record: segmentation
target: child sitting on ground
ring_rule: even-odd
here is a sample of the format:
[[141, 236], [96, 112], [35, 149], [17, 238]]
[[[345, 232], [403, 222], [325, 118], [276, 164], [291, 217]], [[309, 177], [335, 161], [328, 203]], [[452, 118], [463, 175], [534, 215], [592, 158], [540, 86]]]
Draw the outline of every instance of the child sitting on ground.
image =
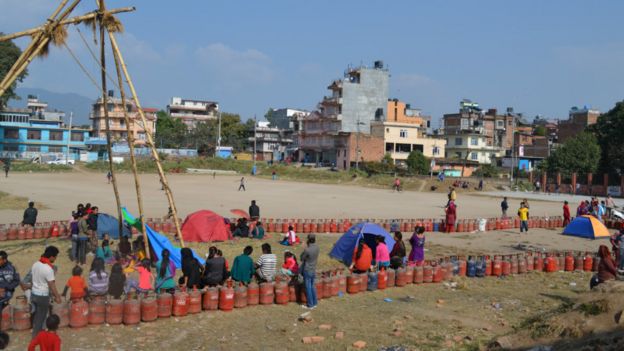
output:
[[293, 226], [288, 226], [288, 231], [280, 242], [281, 245], [290, 246], [292, 246], [298, 243], [299, 241], [294, 230]]
[[81, 276], [83, 272], [82, 268], [79, 266], [75, 266], [72, 270], [72, 276], [68, 280], [63, 291], [62, 296], [66, 298], [67, 291], [70, 290], [70, 301], [76, 301], [82, 299], [87, 295], [88, 289], [87, 284], [83, 277]]
[[295, 256], [292, 252], [288, 251], [287, 250], [284, 254], [284, 262], [281, 269], [281, 272], [286, 275], [291, 277], [297, 275], [299, 267]]
[[104, 260], [104, 262], [108, 264], [113, 262], [114, 260], [112, 252], [110, 248], [109, 240], [105, 238], [102, 242], [101, 246], [96, 249], [96, 257], [98, 257]]
[[47, 317], [46, 322], [46, 326], [47, 330], [43, 330], [38, 333], [31, 341], [28, 347], [28, 351], [35, 351], [38, 345], [40, 351], [61, 351], [61, 340], [56, 331], [60, 323], [60, 319], [58, 315], [52, 314]]

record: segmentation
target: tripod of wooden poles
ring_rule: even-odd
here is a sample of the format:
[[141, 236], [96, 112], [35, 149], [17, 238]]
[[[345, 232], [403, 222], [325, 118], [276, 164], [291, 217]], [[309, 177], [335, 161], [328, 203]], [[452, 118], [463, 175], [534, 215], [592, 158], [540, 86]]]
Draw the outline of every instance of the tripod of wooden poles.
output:
[[[105, 122], [109, 170], [112, 176], [112, 182], [117, 208], [119, 223], [119, 232], [122, 233], [122, 213], [116, 174], [113, 162], [111, 142], [110, 119], [107, 106], [109, 99], [107, 95], [107, 76], [105, 42], [107, 36], [111, 45], [115, 66], [117, 80], [116, 84], [120, 92], [131, 162], [143, 238], [149, 248], [149, 241], [146, 233], [144, 213], [140, 182], [134, 150], [134, 136], [131, 127], [132, 123], [128, 115], [124, 85], [124, 77], [127, 84], [138, 112], [152, 157], [157, 167], [159, 177], [166, 195], [170, 210], [172, 214], [177, 235], [183, 248], [184, 242], [173, 195], [162, 166], [152, 134], [147, 128], [148, 124], [147, 120], [117, 41], [115, 33], [123, 32], [123, 25], [113, 14], [135, 11], [133, 7], [106, 10], [105, 0], [96, 0], [98, 9], [81, 16], [69, 18], [69, 16], [81, 0], [74, 0], [68, 5], [69, 0], [63, 0], [43, 25], [24, 31], [0, 37], [0, 42], [26, 36], [31, 36], [31, 41], [0, 83], [0, 97], [4, 94], [35, 57], [47, 55], [50, 43], [58, 46], [65, 45], [67, 34], [66, 26], [70, 24], [78, 24], [82, 23], [91, 27], [95, 33], [99, 27], [99, 39], [100, 53], [98, 63], [101, 74], [101, 85], [96, 87], [102, 91], [101, 104], [104, 115]], [[145, 252], [150, 258], [150, 249]]]

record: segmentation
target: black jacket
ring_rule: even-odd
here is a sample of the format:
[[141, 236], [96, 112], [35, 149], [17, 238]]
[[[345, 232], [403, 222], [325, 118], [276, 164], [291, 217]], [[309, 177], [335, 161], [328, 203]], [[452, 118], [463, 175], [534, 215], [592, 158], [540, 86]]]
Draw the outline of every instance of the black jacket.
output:
[[250, 206], [249, 207], [249, 214], [251, 218], [258, 217], [260, 217], [260, 210], [258, 206], [256, 205], [252, 205]]
[[87, 219], [88, 227], [91, 230], [95, 231], [97, 230], [97, 226], [98, 216], [97, 214], [90, 214]]
[[204, 285], [212, 286], [222, 284], [227, 277], [227, 271], [225, 265], [225, 259], [222, 257], [215, 257], [206, 261], [204, 273], [203, 280]]
[[22, 223], [26, 225], [30, 225], [34, 226], [36, 223], [36, 221], [38, 213], [37, 209], [33, 207], [28, 207], [24, 212], [23, 218], [23, 222]]
[[186, 283], [187, 288], [191, 289], [195, 287], [201, 288], [201, 278], [200, 263], [194, 258], [189, 259], [184, 259], [182, 262], [182, 268], [183, 278], [188, 278], [187, 285]]
[[20, 278], [19, 273], [15, 269], [12, 263], [7, 261], [6, 264], [0, 267], [0, 288], [5, 289], [5, 293], [4, 297], [0, 297], [0, 305], [4, 304], [4, 303], [9, 301], [12, 296], [15, 289], [20, 283]]

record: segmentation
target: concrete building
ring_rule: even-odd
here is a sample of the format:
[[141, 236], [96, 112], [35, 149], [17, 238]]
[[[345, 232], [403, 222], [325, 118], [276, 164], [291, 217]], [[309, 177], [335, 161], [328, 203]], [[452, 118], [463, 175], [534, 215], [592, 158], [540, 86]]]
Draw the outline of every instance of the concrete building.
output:
[[270, 126], [270, 122], [258, 121], [254, 131], [252, 131], [252, 136], [248, 138], [250, 145], [249, 151], [253, 152], [254, 140], [256, 141], [255, 145], [256, 153], [256, 160], [274, 161], [276, 162], [285, 160], [288, 155], [288, 150], [292, 147], [293, 141], [293, 131], [290, 129], [281, 129]]
[[272, 109], [270, 121], [270, 126], [276, 128], [284, 130], [289, 129], [296, 133], [301, 130], [301, 123], [302, 119], [308, 116], [310, 112], [305, 110], [288, 108], [282, 108], [278, 109]]
[[89, 129], [70, 128], [63, 123], [63, 113], [58, 111], [47, 111], [47, 104], [38, 101], [32, 101], [29, 96], [29, 104], [27, 109], [7, 109], [0, 111], [0, 157], [4, 158], [32, 160], [37, 159], [45, 161], [65, 156], [69, 150], [69, 158], [75, 160], [79, 159], [80, 151], [87, 149], [85, 143], [89, 138]]
[[420, 151], [428, 158], [444, 157], [445, 151], [446, 140], [442, 138], [433, 138], [428, 136], [427, 132], [430, 126], [431, 117], [422, 115], [420, 109], [413, 109], [410, 105], [400, 101], [398, 99], [388, 100], [387, 111], [387, 119], [384, 121], [375, 121], [371, 122], [371, 135], [384, 139], [384, 152], [389, 154], [396, 164], [404, 164], [410, 152], [414, 150]]
[[586, 107], [580, 108], [576, 107], [572, 107], [569, 112], [569, 119], [567, 120], [559, 121], [558, 128], [558, 143], [562, 143], [583, 131], [589, 126], [595, 124], [601, 113], [597, 110]]
[[[332, 95], [324, 97], [318, 105], [318, 110], [304, 118], [299, 140], [299, 159], [305, 162], [328, 165], [336, 165], [343, 169], [348, 169], [355, 160], [372, 160], [372, 154], [345, 149], [358, 146], [346, 141], [344, 133], [369, 134], [371, 121], [385, 121], [389, 86], [389, 73], [381, 61], [376, 61], [372, 67], [347, 68], [343, 78], [332, 82], [328, 87]], [[350, 164], [342, 165], [338, 161], [339, 155], [351, 155], [354, 151], [359, 157], [348, 157]], [[346, 156], [342, 156], [340, 160], [344, 161]]]
[[190, 129], [194, 128], [197, 123], [216, 119], [219, 111], [219, 106], [217, 102], [210, 101], [186, 99], [178, 97], [173, 97], [167, 107], [167, 113], [173, 118], [182, 120], [188, 127]]
[[489, 141], [488, 137], [479, 132], [467, 132], [459, 134], [445, 135], [447, 143], [446, 145], [445, 158], [450, 159], [455, 159], [475, 161], [481, 164], [490, 164], [496, 160], [496, 159], [505, 155], [505, 150], [499, 147], [488, 145]]
[[135, 145], [146, 145], [146, 138], [145, 132], [146, 130], [153, 134], [156, 126], [156, 115], [157, 109], [149, 108], [143, 108], [144, 113], [147, 120], [147, 126], [143, 126], [141, 119], [135, 104], [132, 100], [126, 100], [126, 106], [123, 106], [121, 99], [114, 97], [113, 91], [109, 91], [107, 99], [108, 101], [105, 108], [101, 97], [94, 103], [90, 118], [92, 120], [93, 132], [92, 137], [97, 138], [106, 139], [106, 121], [103, 108], [107, 109], [110, 122], [111, 137], [113, 142], [122, 141], [127, 141], [127, 128], [124, 113], [124, 109], [126, 110], [131, 123], [130, 128], [135, 140]]

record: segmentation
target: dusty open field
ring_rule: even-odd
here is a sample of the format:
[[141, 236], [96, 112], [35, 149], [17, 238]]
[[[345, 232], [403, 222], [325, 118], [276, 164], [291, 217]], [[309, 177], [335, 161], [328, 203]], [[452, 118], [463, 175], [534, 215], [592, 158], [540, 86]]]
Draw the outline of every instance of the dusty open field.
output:
[[[367, 341], [369, 350], [392, 345], [401, 345], [413, 350], [477, 350], [502, 335], [515, 335], [531, 318], [559, 308], [564, 303], [587, 293], [590, 274], [586, 273], [533, 273], [509, 278], [456, 279], [458, 286], [455, 290], [440, 284], [407, 287], [322, 300], [319, 308], [313, 311], [313, 323], [303, 324], [296, 319], [304, 310], [295, 304], [284, 306], [254, 307], [230, 312], [205, 313], [180, 319], [173, 318], [135, 327], [91, 327], [79, 330], [64, 329], [60, 333], [67, 350], [140, 350], [157, 348], [199, 350], [289, 350], [312, 349], [348, 350], [356, 339]], [[247, 192], [237, 192], [238, 178], [188, 175], [170, 176], [180, 212], [183, 216], [197, 209], [211, 209], [225, 215], [232, 208], [246, 208], [252, 198], [258, 201], [264, 217], [287, 218], [332, 218], [345, 217], [364, 218], [441, 217], [445, 194], [405, 192], [399, 194], [384, 190], [345, 186], [322, 185], [250, 179]], [[40, 212], [41, 219], [65, 218], [77, 202], [92, 202], [108, 213], [114, 212], [114, 197], [102, 174], [17, 174], [0, 182], [0, 190], [44, 203], [49, 208]], [[564, 237], [556, 231], [543, 229], [520, 235], [516, 230], [454, 235], [427, 233], [427, 258], [453, 254], [517, 253], [519, 244], [539, 249], [576, 250], [594, 251], [603, 242]], [[38, 241], [2, 243], [22, 275], [39, 255], [46, 243], [55, 243], [65, 252], [70, 245], [66, 240], [55, 239], [47, 242]], [[492, 217], [499, 214], [499, 198], [459, 194], [460, 218]], [[168, 206], [155, 175], [145, 175], [142, 180], [148, 217], [162, 216]], [[247, 240], [218, 244], [230, 262], [248, 243], [254, 246], [254, 257], [258, 257], [260, 242]], [[327, 256], [337, 236], [319, 235], [322, 252], [320, 264], [322, 270], [341, 266]], [[559, 215], [560, 202], [530, 201], [533, 215]], [[133, 184], [129, 176], [121, 175], [123, 201], [134, 211]], [[65, 254], [59, 258], [59, 287], [68, 279], [72, 265]], [[24, 350], [30, 334], [13, 332], [11, 350]], [[300, 338], [310, 335], [326, 336], [326, 341], [320, 346], [303, 345]], [[22, 211], [0, 210], [0, 222], [17, 222]], [[549, 341], [525, 339], [518, 346], [526, 347]], [[203, 255], [207, 250], [208, 244], [192, 244]], [[274, 244], [274, 251], [281, 260], [284, 248]], [[345, 331], [345, 339], [334, 339], [335, 331]], [[330, 331], [319, 330], [319, 324], [332, 324]], [[269, 241], [275, 243], [277, 234], [273, 234]], [[514, 210], [517, 199], [509, 202]]]

